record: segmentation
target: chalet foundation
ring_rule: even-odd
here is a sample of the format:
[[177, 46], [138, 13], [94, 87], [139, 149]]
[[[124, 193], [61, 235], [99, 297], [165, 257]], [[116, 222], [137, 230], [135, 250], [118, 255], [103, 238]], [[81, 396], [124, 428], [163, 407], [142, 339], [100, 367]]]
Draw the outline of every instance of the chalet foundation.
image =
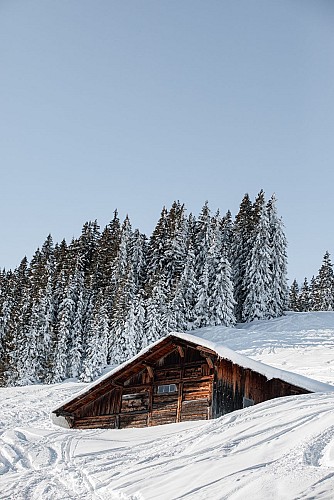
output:
[[62, 420], [62, 424], [75, 429], [144, 427], [193, 420], [205, 420], [219, 417], [230, 412], [277, 397], [315, 392], [312, 385], [321, 386], [319, 390], [330, 387], [302, 377], [298, 379], [307, 381], [299, 386], [289, 382], [293, 375], [250, 360], [226, 348], [217, 348], [211, 343], [188, 334], [170, 334], [143, 351], [133, 358], [91, 385], [85, 390], [53, 411], [57, 421]]

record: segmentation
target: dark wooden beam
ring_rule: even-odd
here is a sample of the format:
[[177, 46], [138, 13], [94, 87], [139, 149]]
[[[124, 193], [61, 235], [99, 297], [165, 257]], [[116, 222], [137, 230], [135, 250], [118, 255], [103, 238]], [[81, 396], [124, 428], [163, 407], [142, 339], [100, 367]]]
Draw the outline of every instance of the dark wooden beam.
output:
[[61, 411], [55, 411], [56, 416], [64, 416], [74, 418], [74, 414], [70, 412], [63, 410], [59, 410]]
[[214, 355], [216, 354], [213, 350], [202, 346], [196, 346], [196, 349], [200, 351], [200, 352], [207, 353]]
[[176, 346], [178, 351], [181, 358], [184, 358], [184, 349], [179, 345]]
[[124, 385], [114, 380], [111, 380], [110, 382], [112, 386], [114, 386], [120, 388], [124, 388]]
[[211, 369], [214, 367], [214, 364], [211, 358], [210, 357], [206, 357], [206, 360], [208, 364]]
[[[128, 365], [122, 370], [113, 377], [113, 380], [121, 378], [124, 382], [133, 377], [137, 373], [138, 367], [143, 366], [143, 362], [144, 363], [153, 367], [155, 367], [156, 357], [161, 351], [165, 351], [169, 347], [175, 348], [174, 347], [171, 340], [167, 340], [169, 341], [158, 347], [152, 348], [148, 351], [140, 358], [133, 361], [130, 361]], [[152, 360], [149, 358], [152, 358], [153, 363], [149, 362]], [[167, 355], [167, 353], [162, 356], [163, 357]], [[141, 361], [144, 357], [145, 361]], [[105, 381], [108, 382], [109, 378]]]
[[151, 363], [147, 361], [143, 361], [142, 363], [145, 367], [147, 366], [151, 366], [149, 367], [155, 368], [156, 365], [153, 363]]
[[177, 345], [178, 350], [181, 349], [183, 355], [182, 356], [180, 352], [181, 361], [180, 365], [181, 363], [180, 369], [181, 367], [180, 376], [180, 381], [178, 385], [178, 394], [177, 407], [176, 418], [176, 422], [180, 422], [181, 420], [182, 407], [183, 393], [183, 383], [185, 367], [184, 351], [183, 351], [182, 347], [178, 346]]
[[150, 378], [153, 379], [154, 377], [154, 373], [153, 369], [151, 365], [146, 363], [142, 363], [145, 368], [146, 368]]
[[147, 421], [147, 425], [150, 426], [152, 425], [152, 419], [153, 401], [153, 387], [154, 386], [150, 385], [149, 392], [148, 412]]
[[146, 358], [149, 358], [158, 355], [159, 352], [162, 351], [171, 346], [172, 348], [172, 342], [170, 339], [168, 342], [164, 343], [158, 348], [153, 349], [147, 353], [144, 354], [146, 354]]

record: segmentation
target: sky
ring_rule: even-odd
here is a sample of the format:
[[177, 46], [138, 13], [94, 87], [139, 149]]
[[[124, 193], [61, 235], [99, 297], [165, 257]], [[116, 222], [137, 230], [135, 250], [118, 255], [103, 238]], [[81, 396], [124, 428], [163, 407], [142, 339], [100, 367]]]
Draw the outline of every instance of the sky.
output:
[[50, 232], [55, 242], [79, 236], [84, 222], [97, 219], [102, 228], [111, 220], [116, 207], [122, 220], [127, 213], [133, 226], [150, 236], [164, 205], [169, 206], [178, 199], [196, 216], [207, 199], [212, 211], [237, 213], [242, 197], [247, 191], [253, 200], [262, 188], [268, 199], [275, 191], [288, 240], [289, 278], [301, 281], [317, 273], [326, 249], [334, 256], [333, 212], [334, 104], [334, 3], [330, 0], [140, 0], [0, 0], [0, 204], [1, 224], [0, 267], [15, 268], [26, 254], [29, 260]]

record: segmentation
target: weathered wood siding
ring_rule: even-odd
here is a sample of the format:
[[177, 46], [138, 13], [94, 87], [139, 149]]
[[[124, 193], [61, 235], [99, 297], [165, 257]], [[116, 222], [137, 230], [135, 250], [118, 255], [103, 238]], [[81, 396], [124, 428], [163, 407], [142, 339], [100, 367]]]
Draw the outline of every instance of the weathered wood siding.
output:
[[[172, 351], [164, 356], [153, 366], [148, 369], [144, 367], [137, 373], [125, 380], [122, 387], [112, 387], [97, 398], [87, 402], [76, 410], [73, 424], [75, 428], [108, 427], [115, 428], [138, 427], [152, 426], [182, 421], [211, 418], [211, 409], [214, 373], [213, 366], [210, 368], [206, 359], [198, 350], [183, 345], [182, 349], [174, 347]], [[158, 393], [159, 386], [171, 385], [175, 384], [176, 392]]]
[[271, 399], [284, 396], [308, 393], [308, 391], [290, 384], [279, 379], [273, 379], [269, 380], [263, 375], [246, 368], [244, 368], [225, 359], [218, 359], [216, 365], [213, 395], [213, 419], [233, 411], [244, 407], [243, 402], [244, 397], [252, 401], [256, 404]]

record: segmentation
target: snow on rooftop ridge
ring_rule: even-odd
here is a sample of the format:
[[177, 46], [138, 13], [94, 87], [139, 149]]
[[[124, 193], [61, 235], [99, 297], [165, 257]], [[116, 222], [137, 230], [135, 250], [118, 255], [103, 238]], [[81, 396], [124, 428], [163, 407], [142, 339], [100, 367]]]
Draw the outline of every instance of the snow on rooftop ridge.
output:
[[[165, 336], [148, 345], [133, 357], [117, 366], [94, 381], [70, 398], [64, 401], [61, 406], [65, 405], [77, 398], [84, 395], [102, 382], [120, 371], [129, 364], [142, 356], [156, 346], [165, 338], [172, 336], [194, 343], [212, 350], [218, 354], [221, 358], [227, 359], [240, 366], [250, 369], [263, 375], [269, 380], [276, 378], [280, 379], [288, 383], [302, 388], [311, 392], [334, 392], [334, 386], [291, 372], [272, 367], [243, 355], [223, 345], [188, 333], [174, 332], [170, 332]], [[52, 412], [60, 408], [59, 404]]]

